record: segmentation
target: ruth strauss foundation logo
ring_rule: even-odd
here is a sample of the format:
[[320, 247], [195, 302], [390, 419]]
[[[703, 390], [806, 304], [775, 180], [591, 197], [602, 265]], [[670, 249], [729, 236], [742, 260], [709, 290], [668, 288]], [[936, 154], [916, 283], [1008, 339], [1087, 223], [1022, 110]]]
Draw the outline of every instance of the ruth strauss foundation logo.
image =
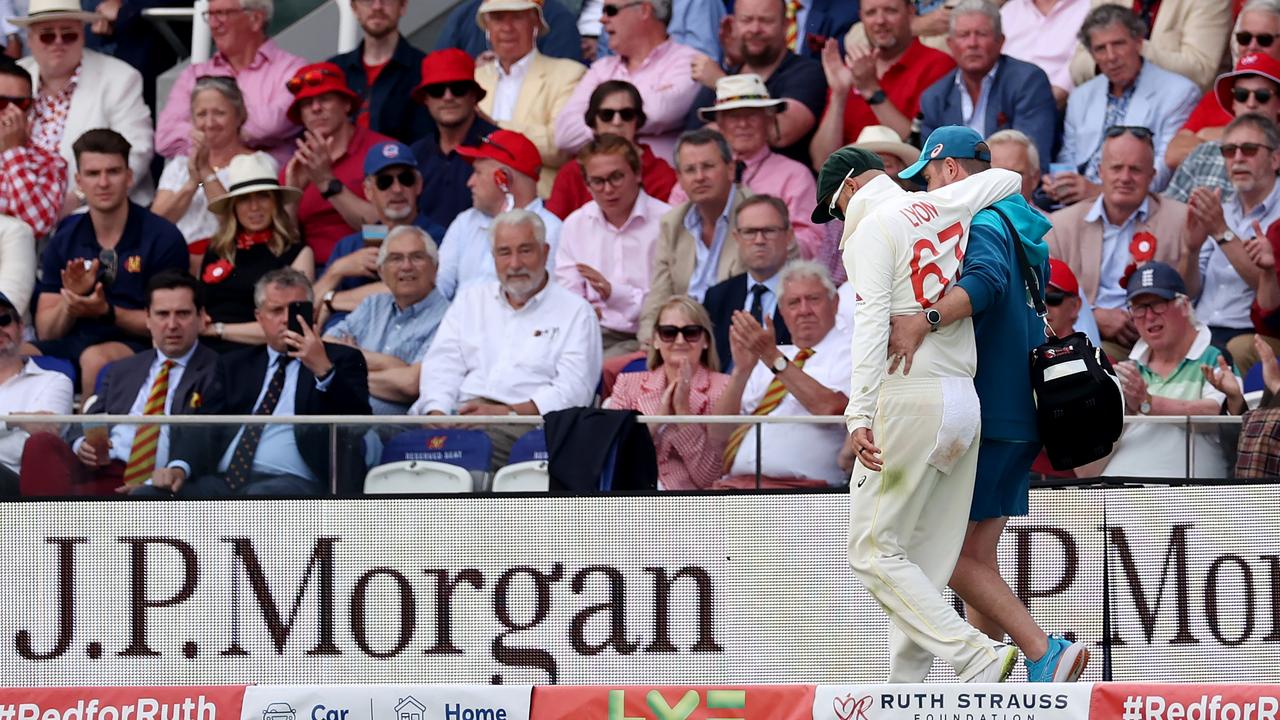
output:
[[839, 720], [868, 720], [867, 711], [874, 707], [874, 697], [870, 695], [855, 696], [851, 693], [843, 697], [837, 697], [833, 699], [833, 711]]

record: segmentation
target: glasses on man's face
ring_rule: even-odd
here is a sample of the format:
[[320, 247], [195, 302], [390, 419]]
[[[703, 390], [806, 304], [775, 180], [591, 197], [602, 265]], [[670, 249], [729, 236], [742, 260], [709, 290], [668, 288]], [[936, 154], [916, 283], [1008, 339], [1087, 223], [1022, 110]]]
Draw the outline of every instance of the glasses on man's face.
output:
[[417, 177], [414, 171], [410, 169], [405, 169], [397, 173], [383, 173], [375, 176], [375, 185], [379, 191], [387, 191], [392, 187], [393, 183], [397, 182], [403, 187], [410, 188], [417, 182]]
[[1065, 300], [1067, 296], [1063, 291], [1052, 288], [1046, 288], [1044, 300], [1047, 306], [1056, 307], [1061, 305]]
[[607, 184], [610, 187], [616, 189], [620, 187], [627, 175], [621, 171], [616, 171], [607, 177], [587, 176], [586, 181], [591, 190], [598, 191], [603, 190]]
[[294, 76], [287, 82], [286, 87], [290, 93], [296, 95], [305, 87], [317, 87], [325, 84], [327, 78], [338, 79], [340, 75], [328, 69], [322, 68], [307, 71]]
[[1140, 319], [1146, 316], [1150, 313], [1154, 316], [1162, 316], [1167, 311], [1170, 301], [1168, 300], [1160, 300], [1149, 303], [1133, 304], [1128, 305], [1129, 312], [1132, 317], [1136, 319]]
[[853, 177], [856, 167], [850, 169], [844, 178], [834, 191], [829, 202], [828, 211], [831, 216], [842, 221], [845, 219], [842, 209], [838, 207], [838, 201], [846, 186], [851, 177]]
[[65, 30], [59, 31], [48, 30], [38, 33], [36, 36], [40, 43], [44, 45], [54, 45], [60, 41], [64, 45], [71, 45], [79, 41], [81, 35], [79, 31], [75, 30]]
[[16, 318], [11, 312], [0, 312], [0, 327], [7, 327], [15, 322]]
[[604, 5], [602, 9], [603, 16], [604, 15], [611, 18], [616, 16], [623, 10], [641, 4], [648, 0], [633, 0], [632, 2], [628, 2], [615, 5]]
[[672, 325], [658, 325], [656, 329], [657, 334], [660, 340], [666, 343], [671, 343], [675, 341], [678, 335], [683, 337], [686, 342], [691, 343], [695, 342], [702, 337], [705, 330], [699, 325], [676, 326]]
[[1259, 89], [1252, 89], [1236, 87], [1232, 89], [1232, 95], [1235, 101], [1241, 103], [1246, 103], [1251, 95], [1255, 97], [1258, 103], [1264, 104], [1270, 101], [1274, 94], [1271, 90], [1263, 88]]
[[1153, 146], [1153, 134], [1151, 130], [1143, 126], [1131, 126], [1117, 125], [1109, 127], [1106, 131], [1105, 137], [1109, 139], [1128, 134]]
[[603, 108], [599, 110], [597, 114], [599, 119], [606, 123], [613, 123], [615, 116], [622, 122], [631, 122], [637, 119], [637, 113], [635, 109], [629, 107], [619, 109]]
[[419, 251], [407, 255], [400, 253], [393, 253], [386, 256], [385, 263], [388, 265], [396, 265], [413, 264], [417, 265], [424, 264], [431, 258], [426, 252]]
[[245, 8], [228, 8], [230, 9], [207, 10], [201, 14], [207, 23], [214, 20], [225, 21], [234, 15], [246, 12]]
[[755, 242], [759, 237], [771, 242], [780, 238], [787, 228], [779, 226], [765, 226], [763, 227], [738, 227], [736, 231], [741, 238], [749, 242]]
[[1220, 151], [1223, 158], [1229, 160], [1233, 159], [1239, 154], [1246, 158], [1252, 158], [1256, 156], [1264, 149], [1271, 151], [1275, 150], [1270, 146], [1258, 143], [1247, 142], [1243, 143], [1226, 143], [1221, 146]]
[[463, 98], [469, 96], [472, 92], [475, 85], [470, 81], [454, 81], [456, 82], [434, 84], [426, 86], [425, 93], [430, 97], [434, 99], [444, 98], [446, 90], [456, 98]]
[[1245, 31], [1239, 31], [1235, 36], [1238, 44], [1242, 47], [1246, 47], [1256, 40], [1258, 46], [1264, 48], [1270, 47], [1277, 36], [1267, 33], [1260, 33], [1256, 34]]
[[0, 95], [0, 112], [12, 104], [25, 113], [31, 106], [33, 100], [29, 97], [23, 97]]

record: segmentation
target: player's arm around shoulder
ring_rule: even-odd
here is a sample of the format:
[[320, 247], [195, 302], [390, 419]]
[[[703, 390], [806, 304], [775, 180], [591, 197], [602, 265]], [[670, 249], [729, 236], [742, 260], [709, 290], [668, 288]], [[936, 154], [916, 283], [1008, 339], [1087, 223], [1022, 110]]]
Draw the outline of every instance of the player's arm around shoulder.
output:
[[998, 201], [1020, 192], [1021, 186], [1021, 177], [1016, 172], [999, 168], [990, 168], [928, 193], [947, 202], [967, 208], [972, 215]]

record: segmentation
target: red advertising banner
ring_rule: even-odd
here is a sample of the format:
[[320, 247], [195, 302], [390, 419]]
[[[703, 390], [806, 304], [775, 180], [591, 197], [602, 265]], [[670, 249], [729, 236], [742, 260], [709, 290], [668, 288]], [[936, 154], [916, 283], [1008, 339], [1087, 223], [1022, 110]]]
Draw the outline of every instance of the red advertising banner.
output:
[[810, 685], [748, 686], [635, 686], [613, 687], [605, 685], [580, 687], [552, 686], [534, 688], [531, 720], [559, 720], [564, 717], [579, 720], [811, 720], [815, 687]]
[[1276, 720], [1280, 712], [1280, 685], [1256, 684], [1156, 684], [1100, 683], [1095, 686], [1091, 701], [1090, 720]]
[[0, 718], [7, 720], [239, 720], [245, 685], [229, 686], [109, 687], [70, 687], [0, 689]]

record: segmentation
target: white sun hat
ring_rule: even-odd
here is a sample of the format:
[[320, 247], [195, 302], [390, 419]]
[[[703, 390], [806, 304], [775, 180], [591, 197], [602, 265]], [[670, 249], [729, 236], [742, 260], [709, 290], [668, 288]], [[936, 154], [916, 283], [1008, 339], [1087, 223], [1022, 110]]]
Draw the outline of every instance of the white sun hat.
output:
[[758, 74], [748, 73], [721, 77], [716, 84], [716, 105], [697, 109], [699, 118], [706, 122], [711, 122], [716, 112], [741, 108], [767, 108], [779, 111], [784, 108], [788, 101], [784, 99], [772, 99], [763, 80]]

